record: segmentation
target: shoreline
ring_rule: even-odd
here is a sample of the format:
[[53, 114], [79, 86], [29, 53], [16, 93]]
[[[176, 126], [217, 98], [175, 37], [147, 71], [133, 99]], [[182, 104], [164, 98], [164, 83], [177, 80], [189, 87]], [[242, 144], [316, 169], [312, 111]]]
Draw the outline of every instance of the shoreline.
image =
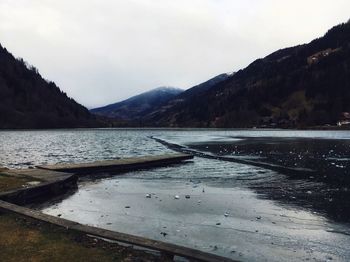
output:
[[[50, 216], [34, 210], [12, 204], [3, 200], [11, 201], [15, 203], [28, 204], [36, 199], [55, 195], [59, 195], [68, 191], [73, 185], [77, 183], [77, 176], [50, 170], [32, 169], [28, 170], [23, 170], [19, 171], [9, 170], [3, 175], [31, 178], [38, 181], [27, 181], [39, 183], [35, 185], [20, 189], [14, 189], [4, 192], [0, 196], [0, 208], [2, 212], [14, 214], [65, 228], [71, 231], [76, 231], [84, 234], [102, 237], [103, 238], [138, 246], [140, 246], [161, 252], [161, 258], [171, 259], [175, 255], [183, 257], [197, 259], [201, 261], [233, 261], [230, 259], [221, 257], [208, 253], [204, 253], [197, 250], [162, 242], [134, 236], [84, 225], [57, 217]], [[155, 165], [158, 166], [171, 164], [172, 161], [170, 156], [165, 157], [160, 157], [161, 161], [157, 161], [154, 156], [149, 163], [149, 168], [153, 168]], [[146, 161], [145, 164], [135, 164], [134, 169], [147, 168], [147, 156], [138, 162]], [[173, 157], [173, 162], [177, 163], [190, 158], [189, 156]], [[42, 179], [46, 179], [46, 181], [39, 181], [38, 176]]]
[[308, 131], [350, 131], [350, 126], [321, 126], [299, 127], [258, 127], [260, 126], [254, 127], [194, 127], [186, 126], [182, 127], [156, 126], [117, 126], [115, 127], [73, 127], [51, 128], [1, 128], [0, 126], [0, 131], [36, 131], [59, 130], [59, 131], [66, 130], [92, 130], [96, 129], [101, 130], [111, 130], [115, 129], [134, 130], [179, 130], [177, 131], [186, 130], [254, 130], [258, 131], [260, 130], [264, 131], [273, 130], [280, 130]]

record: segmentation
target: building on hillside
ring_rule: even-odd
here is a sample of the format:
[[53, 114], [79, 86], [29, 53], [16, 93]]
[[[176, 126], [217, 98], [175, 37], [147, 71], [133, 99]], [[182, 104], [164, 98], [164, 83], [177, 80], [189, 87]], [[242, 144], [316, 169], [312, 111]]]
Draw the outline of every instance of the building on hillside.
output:
[[308, 65], [311, 65], [318, 62], [321, 59], [325, 57], [326, 57], [332, 53], [336, 52], [340, 50], [340, 48], [334, 49], [328, 48], [328, 49], [318, 52], [308, 57], [307, 60]]

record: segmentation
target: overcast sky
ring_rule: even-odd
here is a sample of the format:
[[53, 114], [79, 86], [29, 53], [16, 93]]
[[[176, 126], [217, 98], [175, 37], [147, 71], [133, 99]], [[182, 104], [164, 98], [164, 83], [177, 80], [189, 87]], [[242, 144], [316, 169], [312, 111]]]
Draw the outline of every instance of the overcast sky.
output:
[[245, 67], [254, 60], [267, 55], [277, 49], [307, 42], [322, 35], [333, 26], [350, 19], [350, 0], [173, 0], [0, 0], [0, 43], [17, 57], [22, 57], [31, 64], [38, 68], [43, 77], [53, 81], [70, 96], [89, 108], [111, 103], [159, 86], [173, 86], [186, 89], [223, 72], [235, 71]]

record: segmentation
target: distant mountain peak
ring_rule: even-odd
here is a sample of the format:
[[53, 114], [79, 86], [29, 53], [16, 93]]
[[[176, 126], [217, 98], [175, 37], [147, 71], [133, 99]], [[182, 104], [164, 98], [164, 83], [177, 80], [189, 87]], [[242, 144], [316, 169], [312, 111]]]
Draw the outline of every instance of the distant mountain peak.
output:
[[169, 91], [167, 90], [172, 91], [184, 91], [181, 89], [176, 87], [168, 86], [161, 86], [156, 88], [149, 91], [157, 91], [155, 90], [162, 91]]
[[138, 121], [148, 112], [153, 110], [157, 107], [183, 92], [183, 90], [179, 88], [168, 86], [162, 86], [151, 90], [147, 91], [135, 96], [129, 98], [125, 100], [102, 107], [89, 110], [94, 114], [108, 117], [112, 118], [116, 118], [124, 120], [134, 121]]
[[168, 86], [162, 86], [155, 88], [148, 91], [144, 92], [139, 95], [141, 95], [154, 92], [161, 92], [173, 94], [178, 94], [184, 91], [185, 90], [176, 87]]

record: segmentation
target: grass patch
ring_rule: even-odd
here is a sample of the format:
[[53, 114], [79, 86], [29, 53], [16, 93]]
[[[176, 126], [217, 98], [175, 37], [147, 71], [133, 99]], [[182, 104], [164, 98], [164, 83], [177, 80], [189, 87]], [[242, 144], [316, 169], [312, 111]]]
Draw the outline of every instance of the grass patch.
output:
[[9, 214], [0, 214], [0, 261], [18, 262], [25, 261], [48, 261], [52, 262], [59, 261], [121, 261], [156, 261], [159, 259], [150, 254], [127, 247], [119, 246], [118, 244], [110, 243], [97, 239], [92, 238], [80, 233], [68, 231], [59, 227]]

